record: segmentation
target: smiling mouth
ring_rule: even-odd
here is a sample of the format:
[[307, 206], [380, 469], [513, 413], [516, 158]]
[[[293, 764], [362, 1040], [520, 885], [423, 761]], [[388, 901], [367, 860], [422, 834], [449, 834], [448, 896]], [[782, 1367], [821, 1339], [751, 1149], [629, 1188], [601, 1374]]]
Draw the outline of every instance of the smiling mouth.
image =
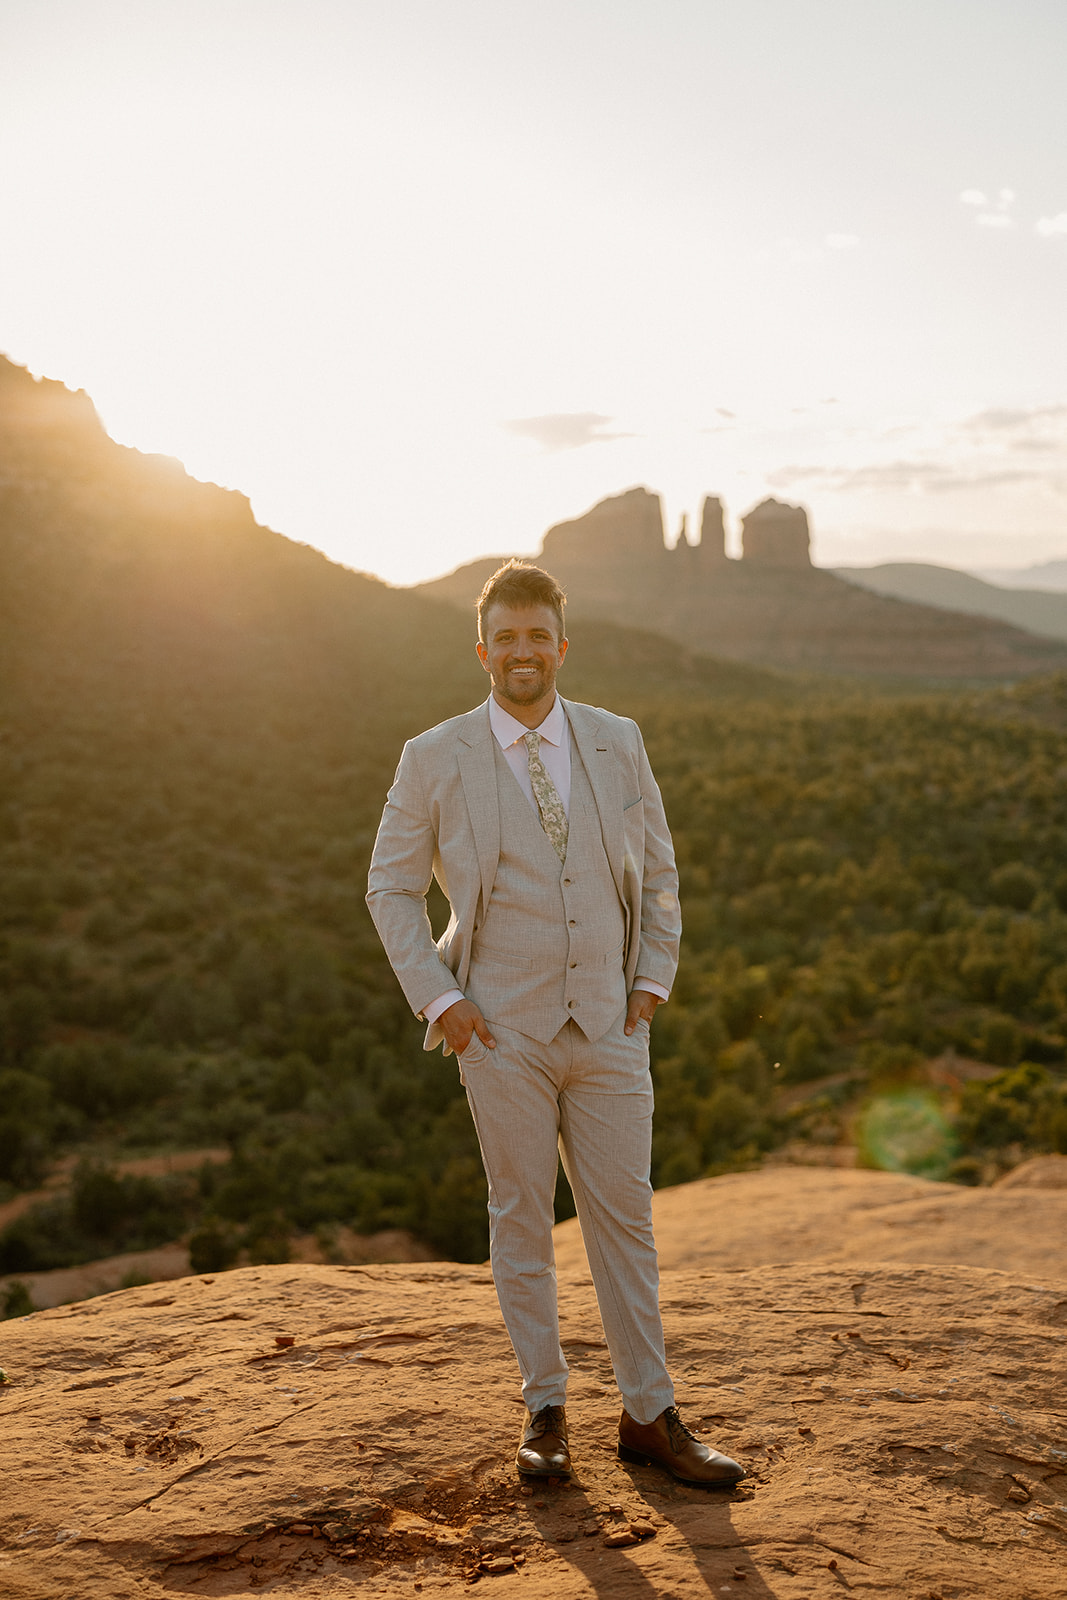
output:
[[499, 681], [500, 690], [507, 696], [525, 704], [544, 693], [550, 681], [543, 668], [536, 664], [508, 666]]

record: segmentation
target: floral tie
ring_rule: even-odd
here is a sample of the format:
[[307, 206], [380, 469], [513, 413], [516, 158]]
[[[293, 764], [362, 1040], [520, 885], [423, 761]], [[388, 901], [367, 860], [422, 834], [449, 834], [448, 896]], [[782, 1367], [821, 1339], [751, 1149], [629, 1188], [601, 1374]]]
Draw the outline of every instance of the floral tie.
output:
[[529, 776], [544, 830], [562, 862], [566, 857], [568, 833], [568, 819], [560, 796], [541, 758], [539, 751], [541, 736], [537, 731], [530, 731], [523, 736], [527, 748]]

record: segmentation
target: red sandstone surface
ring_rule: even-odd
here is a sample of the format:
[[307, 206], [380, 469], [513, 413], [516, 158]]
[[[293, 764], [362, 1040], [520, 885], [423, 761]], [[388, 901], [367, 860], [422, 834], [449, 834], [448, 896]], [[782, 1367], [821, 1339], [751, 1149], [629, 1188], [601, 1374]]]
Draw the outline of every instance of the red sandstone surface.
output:
[[[7, 1600], [115, 1600], [259, 1594], [326, 1600], [359, 1594], [461, 1594], [476, 1582], [530, 1597], [771, 1597], [793, 1600], [865, 1594], [921, 1600], [1050, 1600], [1063, 1595], [1067, 1552], [1067, 1274], [1011, 1260], [1024, 1234], [1062, 1246], [1061, 1190], [1018, 1179], [1009, 1190], [976, 1192], [1020, 1203], [1018, 1214], [987, 1213], [1000, 1230], [1004, 1270], [966, 1260], [984, 1241], [938, 1186], [877, 1174], [773, 1170], [690, 1185], [657, 1197], [664, 1259], [663, 1308], [682, 1413], [711, 1440], [747, 1462], [752, 1477], [731, 1495], [684, 1489], [653, 1469], [623, 1466], [612, 1450], [618, 1407], [591, 1286], [579, 1260], [561, 1266], [562, 1337], [574, 1373], [569, 1408], [576, 1471], [573, 1484], [522, 1485], [511, 1464], [522, 1414], [514, 1366], [487, 1269], [446, 1264], [261, 1267], [137, 1288], [42, 1312], [0, 1328], [3, 1500], [0, 1522], [0, 1591]], [[927, 1249], [940, 1229], [941, 1260], [793, 1260], [804, 1215], [825, 1242], [934, 1201], [941, 1220], [926, 1214]], [[763, 1241], [747, 1266], [729, 1258], [746, 1233]]]

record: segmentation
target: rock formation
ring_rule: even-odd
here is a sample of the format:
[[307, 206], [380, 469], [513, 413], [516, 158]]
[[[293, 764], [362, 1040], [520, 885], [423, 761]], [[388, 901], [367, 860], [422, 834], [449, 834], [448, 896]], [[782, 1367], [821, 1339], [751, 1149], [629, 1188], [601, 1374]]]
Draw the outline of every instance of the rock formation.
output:
[[710, 566], [722, 565], [727, 559], [725, 547], [724, 509], [720, 498], [712, 496], [705, 496], [702, 509], [700, 546], [703, 564]]
[[645, 564], [665, 554], [663, 519], [659, 497], [644, 488], [634, 488], [622, 494], [601, 501], [583, 516], [554, 526], [545, 534], [542, 545], [542, 557], [548, 566], [565, 564], [576, 568], [605, 561]]
[[[538, 558], [565, 584], [573, 622], [594, 618], [657, 630], [695, 650], [763, 666], [858, 675], [936, 679], [1005, 680], [1067, 668], [1067, 647], [995, 620], [892, 599], [863, 590], [811, 565], [808, 519], [804, 509], [768, 498], [743, 517], [743, 559], [726, 558], [722, 502], [709, 496], [703, 504], [700, 543], [681, 538], [673, 549], [666, 548], [660, 499], [646, 488], [635, 488], [602, 501], [581, 517], [554, 526], [547, 532]], [[504, 556], [481, 559], [418, 588], [427, 595], [469, 607]]]
[[743, 518], [743, 560], [769, 567], [801, 569], [810, 568], [810, 536], [806, 511], [802, 507], [789, 505], [768, 497]]

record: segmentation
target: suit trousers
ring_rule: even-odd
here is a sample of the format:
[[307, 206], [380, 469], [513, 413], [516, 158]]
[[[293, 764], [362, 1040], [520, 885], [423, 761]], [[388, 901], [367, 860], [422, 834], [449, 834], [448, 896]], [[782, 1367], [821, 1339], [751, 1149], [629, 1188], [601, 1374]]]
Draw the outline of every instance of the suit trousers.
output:
[[658, 1264], [652, 1229], [650, 1169], [653, 1098], [648, 1056], [648, 1024], [642, 1021], [630, 1038], [624, 1034], [625, 1007], [606, 1035], [592, 1044], [572, 1021], [545, 1045], [493, 1019], [489, 1024], [497, 1047], [490, 1051], [475, 1035], [458, 1060], [478, 1136], [489, 1187], [491, 1262], [500, 1306], [522, 1375], [524, 1400], [532, 1414], [545, 1405], [564, 1405], [568, 1370], [559, 1339], [556, 1274], [551, 1232], [559, 1154], [573, 1192], [616, 1381], [627, 1411], [640, 1423], [652, 1422], [674, 1399], [667, 1369], [658, 1297]]

